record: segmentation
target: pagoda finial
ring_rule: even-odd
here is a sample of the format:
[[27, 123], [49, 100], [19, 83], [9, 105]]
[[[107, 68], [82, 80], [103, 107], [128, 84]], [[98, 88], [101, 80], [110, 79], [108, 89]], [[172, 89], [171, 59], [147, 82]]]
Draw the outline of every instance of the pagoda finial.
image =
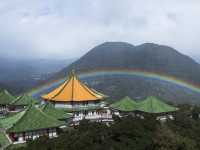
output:
[[69, 77], [71, 77], [75, 76], [75, 71], [76, 70], [72, 69], [69, 74]]
[[75, 75], [75, 69], [72, 69], [71, 72], [72, 75]]

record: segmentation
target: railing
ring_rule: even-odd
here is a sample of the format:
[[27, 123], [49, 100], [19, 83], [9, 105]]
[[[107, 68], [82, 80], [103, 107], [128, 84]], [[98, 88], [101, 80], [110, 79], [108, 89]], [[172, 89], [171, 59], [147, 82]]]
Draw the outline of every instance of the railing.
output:
[[102, 115], [88, 115], [84, 116], [84, 115], [79, 116], [75, 116], [73, 119], [73, 121], [79, 121], [84, 119], [91, 120], [99, 120], [108, 119], [112, 119], [112, 115], [110, 114], [106, 114]]

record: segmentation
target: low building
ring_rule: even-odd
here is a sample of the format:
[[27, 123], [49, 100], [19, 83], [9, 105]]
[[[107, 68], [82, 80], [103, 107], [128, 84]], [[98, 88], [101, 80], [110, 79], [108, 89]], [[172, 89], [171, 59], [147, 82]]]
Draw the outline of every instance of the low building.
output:
[[37, 108], [33, 105], [30, 105], [25, 111], [19, 112], [15, 115], [4, 119], [0, 121], [0, 125], [5, 129], [8, 136], [13, 143], [14, 144], [23, 143], [27, 141], [28, 140], [33, 139], [33, 140], [41, 136], [45, 136], [44, 135], [51, 137], [49, 138], [57, 137], [58, 133], [57, 130], [58, 132], [59, 127], [65, 126], [65, 123], [62, 121], [60, 121], [53, 117], [48, 115], [41, 110], [42, 109]]
[[137, 109], [137, 102], [131, 99], [131, 98], [127, 96], [118, 101], [110, 105], [110, 107], [112, 111], [113, 115], [117, 115], [117, 116], [121, 117], [125, 115], [125, 116], [127, 115], [134, 114], [134, 111], [138, 110]]
[[18, 112], [23, 110], [28, 106], [31, 104], [38, 105], [39, 103], [39, 101], [26, 94], [24, 94], [18, 97], [9, 104], [9, 111], [11, 111]]
[[15, 97], [10, 94], [7, 90], [1, 90], [0, 93], [0, 117], [5, 116], [8, 112], [8, 107], [10, 103], [14, 100], [15, 100]]
[[93, 122], [104, 122], [108, 123], [113, 121], [111, 112], [109, 108], [110, 107], [88, 107], [86, 108], [77, 108], [72, 110], [73, 116], [73, 117], [71, 125], [78, 125], [80, 121], [84, 119], [89, 120]]
[[160, 120], [173, 119], [173, 113], [177, 111], [178, 109], [172, 106], [171, 106], [160, 100], [156, 97], [152, 96], [148, 97], [145, 100], [136, 102], [128, 97], [126, 97], [116, 102], [111, 105], [110, 106], [112, 110], [113, 114], [117, 115], [121, 117], [125, 115], [132, 115], [137, 116], [143, 119], [145, 114], [150, 114], [155, 116], [157, 120]]
[[149, 96], [151, 97], [147, 97], [145, 100], [138, 103], [138, 111], [142, 112], [143, 113], [154, 114], [152, 115], [156, 116], [157, 120], [159, 120], [163, 121], [167, 119], [169, 119], [173, 120], [173, 113], [177, 111], [179, 109], [166, 103], [158, 98], [154, 96]]

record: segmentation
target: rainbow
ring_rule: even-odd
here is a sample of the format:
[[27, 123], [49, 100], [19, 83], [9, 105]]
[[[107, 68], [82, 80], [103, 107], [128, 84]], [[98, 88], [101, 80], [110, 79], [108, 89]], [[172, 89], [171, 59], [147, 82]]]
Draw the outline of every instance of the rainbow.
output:
[[[141, 77], [158, 80], [168, 82], [193, 91], [196, 92], [200, 93], [200, 85], [195, 84], [191, 82], [183, 80], [167, 75], [162, 74], [157, 72], [153, 72], [141, 70], [131, 69], [102, 69], [100, 70], [95, 70], [83, 72], [79, 73], [78, 76], [82, 79], [92, 77], [104, 76], [111, 75], [121, 75], [121, 76], [125, 75], [132, 76]], [[50, 87], [57, 85], [63, 82], [66, 78], [61, 78], [61, 79], [54, 81], [32, 90], [28, 92], [31, 95], [33, 95], [39, 92], [40, 91], [47, 89]]]

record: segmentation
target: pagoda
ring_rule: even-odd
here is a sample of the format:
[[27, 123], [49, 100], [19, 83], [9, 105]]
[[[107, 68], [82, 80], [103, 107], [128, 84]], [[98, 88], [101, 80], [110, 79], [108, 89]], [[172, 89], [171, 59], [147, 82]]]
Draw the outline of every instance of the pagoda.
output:
[[127, 96], [123, 98], [110, 106], [112, 109], [117, 110], [123, 112], [128, 112], [135, 111], [137, 108], [137, 102], [131, 99], [131, 98]]
[[5, 129], [7, 134], [10, 139], [14, 144], [27, 142], [25, 141], [29, 140], [33, 140], [41, 136], [45, 135], [51, 137], [49, 138], [57, 137], [59, 128], [65, 126], [65, 122], [57, 120], [57, 119], [45, 113], [40, 109], [35, 107], [34, 105], [30, 105], [26, 110], [19, 112], [16, 114], [10, 117], [0, 120], [0, 126], [4, 128]]
[[116, 115], [120, 117], [124, 116], [124, 113], [126, 117], [126, 114], [131, 114], [135, 111], [137, 110], [137, 102], [131, 99], [131, 98], [127, 96], [114, 103], [110, 105], [110, 107], [114, 115]]
[[0, 116], [4, 116], [8, 111], [8, 107], [11, 102], [16, 98], [10, 94], [7, 90], [1, 90], [0, 93]]
[[68, 79], [64, 81], [61, 85], [54, 89], [49, 93], [42, 96], [42, 100], [50, 102], [56, 105], [54, 106], [57, 107], [63, 107], [67, 110], [73, 113], [73, 122], [78, 122], [83, 119], [94, 120], [98, 121], [101, 120], [107, 120], [107, 118], [112, 118], [112, 116], [108, 108], [105, 108], [105, 105], [103, 101], [106, 97], [105, 95], [100, 93], [95, 90], [90, 88], [81, 82], [75, 74], [74, 72], [71, 72]]
[[145, 100], [138, 103], [138, 107], [137, 110], [145, 113], [158, 114], [162, 114], [174, 112], [178, 110], [177, 108], [167, 104], [164, 102], [158, 99], [159, 98], [152, 96], [150, 96], [145, 99]]
[[175, 107], [168, 104], [164, 102], [158, 98], [154, 96], [150, 96], [148, 97], [144, 100], [139, 103], [138, 102], [138, 106], [137, 110], [142, 113], [145, 114], [150, 114], [156, 117], [157, 120], [164, 121], [168, 119], [172, 120], [174, 119], [173, 114], [179, 109]]

